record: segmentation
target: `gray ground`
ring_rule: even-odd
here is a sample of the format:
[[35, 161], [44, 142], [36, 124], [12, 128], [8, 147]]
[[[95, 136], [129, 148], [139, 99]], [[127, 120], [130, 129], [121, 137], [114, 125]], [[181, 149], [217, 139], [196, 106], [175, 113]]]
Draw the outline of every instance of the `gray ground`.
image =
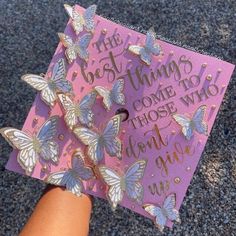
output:
[[[51, 1], [47, 0], [0, 0], [0, 40], [1, 44], [0, 55], [0, 97], [0, 127], [8, 125], [21, 128], [35, 96], [34, 91], [20, 81], [20, 76], [27, 72], [41, 73], [46, 70], [58, 42], [56, 33], [64, 29], [67, 19], [62, 0]], [[216, 121], [207, 145], [180, 211], [182, 224], [174, 227], [173, 230], [166, 229], [164, 235], [236, 235], [236, 163], [235, 159], [236, 151], [235, 123], [236, 115], [236, 86], [234, 73]], [[221, 57], [229, 62], [236, 63], [236, 0], [230, 0], [219, 1], [213, 0], [167, 0], [124, 1], [112, 0], [101, 0], [96, 2], [98, 6], [98, 13], [108, 17], [114, 18], [124, 23], [138, 27], [145, 30], [154, 25], [159, 34], [173, 41], [178, 41], [195, 48]], [[25, 223], [31, 213], [45, 186], [39, 181], [3, 170], [11, 150], [1, 137], [0, 163], [0, 235], [9, 236], [16, 235]], [[99, 199], [95, 199], [91, 222], [90, 235], [123, 235], [159, 235], [151, 221], [126, 209], [119, 207], [116, 213], [112, 213], [107, 203]], [[96, 1], [83, 0], [77, 2], [86, 7]], [[72, 5], [77, 1], [67, 1]]]

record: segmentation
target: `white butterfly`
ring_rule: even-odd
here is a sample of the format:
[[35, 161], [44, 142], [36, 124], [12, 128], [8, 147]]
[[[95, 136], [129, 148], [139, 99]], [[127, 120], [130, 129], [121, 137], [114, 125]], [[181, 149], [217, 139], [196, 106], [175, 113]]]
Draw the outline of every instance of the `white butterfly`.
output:
[[180, 114], [174, 114], [173, 117], [178, 124], [181, 125], [182, 129], [182, 132], [187, 139], [188, 140], [190, 140], [193, 135], [193, 132], [194, 130], [201, 134], [203, 134], [207, 135], [208, 126], [207, 125], [203, 120], [207, 107], [204, 105], [202, 105], [196, 110], [192, 118], [190, 118]]
[[12, 147], [18, 149], [19, 151], [17, 158], [17, 161], [26, 172], [26, 174], [30, 175], [34, 168], [39, 157], [46, 161], [51, 161], [55, 164], [57, 164], [59, 160], [59, 148], [57, 143], [53, 140], [56, 134], [56, 127], [59, 116], [52, 116], [43, 124], [39, 130], [36, 135], [30, 135], [24, 132], [17, 129], [8, 127], [0, 129], [0, 132], [2, 135], [8, 142]]
[[53, 70], [52, 76], [48, 79], [45, 79], [44, 77], [37, 75], [31, 74], [27, 74], [21, 77], [21, 79], [30, 85], [34, 88], [39, 91], [42, 99], [47, 105], [52, 106], [53, 106], [55, 102], [57, 99], [57, 92], [68, 93], [72, 93], [73, 88], [72, 87], [71, 83], [67, 80], [65, 79], [66, 75], [66, 71], [65, 66], [64, 59], [59, 59], [57, 63], [55, 63]]
[[117, 206], [117, 204], [119, 204], [122, 200], [125, 192], [128, 197], [129, 198], [134, 201], [141, 202], [143, 198], [143, 187], [141, 183], [139, 182], [143, 176], [144, 175], [144, 171], [147, 163], [145, 160], [140, 160], [131, 165], [125, 174], [121, 176], [117, 174], [114, 170], [105, 166], [99, 166], [99, 171], [105, 182], [109, 187], [109, 189], [107, 195], [109, 201], [114, 211]]
[[97, 94], [96, 92], [91, 92], [83, 97], [79, 103], [75, 103], [71, 100], [69, 96], [63, 94], [59, 94], [58, 96], [60, 101], [62, 105], [65, 110], [65, 114], [64, 119], [68, 127], [72, 130], [74, 126], [78, 123], [78, 118], [80, 122], [80, 123], [84, 125], [86, 125], [90, 127], [92, 124], [93, 119], [94, 115], [92, 111], [92, 107], [95, 102]]
[[116, 115], [111, 118], [111, 119], [106, 125], [105, 129], [100, 133], [98, 133], [87, 128], [81, 127], [75, 128], [73, 131], [77, 137], [78, 138], [86, 145], [88, 145], [88, 155], [95, 165], [104, 158], [104, 151], [106, 150], [107, 153], [111, 156], [116, 156], [119, 160], [121, 157], [121, 142], [119, 138], [117, 136], [119, 132], [120, 129], [121, 117], [120, 115]]
[[66, 48], [65, 52], [66, 58], [67, 56], [68, 63], [72, 63], [77, 57], [78, 55], [83, 61], [84, 59], [87, 63], [89, 57], [89, 53], [88, 53], [87, 49], [92, 38], [92, 35], [90, 34], [85, 34], [79, 38], [74, 42], [71, 37], [63, 33], [58, 33], [58, 35], [62, 43]]
[[147, 32], [146, 37], [145, 46], [131, 45], [129, 46], [128, 50], [133, 53], [140, 56], [141, 60], [148, 65], [152, 64], [151, 63], [152, 55], [158, 56], [161, 52], [161, 48], [160, 45], [155, 42], [156, 40], [156, 36], [155, 32], [151, 29]]
[[117, 80], [116, 80], [111, 90], [108, 90], [108, 89], [101, 86], [95, 86], [95, 89], [98, 93], [103, 99], [103, 103], [105, 107], [108, 111], [110, 110], [113, 102], [120, 105], [125, 105], [125, 95], [122, 93], [124, 89], [124, 79], [119, 79]]
[[86, 9], [83, 15], [76, 11], [75, 6], [72, 7], [66, 4], [64, 4], [65, 9], [72, 20], [72, 24], [73, 28], [77, 35], [82, 31], [84, 27], [86, 30], [87, 31], [93, 33], [95, 28], [95, 25], [94, 18], [97, 7], [96, 5], [92, 5]]
[[71, 166], [68, 170], [56, 172], [51, 174], [47, 177], [46, 182], [52, 184], [60, 186], [65, 186], [67, 190], [78, 196], [81, 196], [81, 194], [84, 188], [83, 183], [82, 181], [87, 180], [88, 180], [94, 177], [94, 175], [91, 167], [85, 166], [84, 157], [83, 152], [79, 149], [77, 149], [71, 158]]
[[170, 194], [165, 200], [163, 205], [162, 207], [153, 205], [151, 204], [146, 204], [142, 207], [152, 216], [155, 217], [155, 223], [158, 228], [162, 233], [163, 231], [168, 219], [172, 221], [176, 221], [176, 222], [180, 223], [180, 219], [178, 210], [175, 209], [176, 203], [176, 195], [174, 194]]

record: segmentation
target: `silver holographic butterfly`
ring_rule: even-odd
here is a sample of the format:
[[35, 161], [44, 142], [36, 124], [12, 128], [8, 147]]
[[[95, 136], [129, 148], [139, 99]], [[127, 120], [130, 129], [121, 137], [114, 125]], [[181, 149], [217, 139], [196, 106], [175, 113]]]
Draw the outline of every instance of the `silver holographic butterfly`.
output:
[[161, 49], [160, 45], [156, 42], [156, 36], [155, 32], [151, 29], [147, 32], [146, 37], [145, 46], [131, 45], [129, 46], [128, 50], [136, 55], [139, 55], [141, 60], [148, 65], [150, 65], [151, 64], [152, 56], [153, 55], [157, 56], [161, 54]]
[[207, 134], [208, 127], [207, 124], [203, 120], [207, 108], [205, 105], [201, 105], [194, 113], [192, 118], [190, 118], [184, 115], [180, 114], [174, 114], [173, 117], [178, 124], [182, 127], [182, 132], [188, 141], [189, 140], [190, 140], [193, 135], [193, 132], [196, 131], [200, 134], [208, 135]]
[[84, 144], [88, 146], [88, 155], [95, 165], [104, 158], [105, 150], [111, 157], [115, 156], [119, 159], [121, 159], [121, 142], [119, 138], [117, 136], [120, 130], [121, 120], [121, 116], [119, 115], [115, 115], [109, 121], [106, 125], [106, 126], [101, 133], [100, 131], [99, 133], [84, 127], [79, 127], [74, 129], [73, 131], [78, 139], [80, 139]]
[[84, 188], [83, 183], [83, 181], [86, 181], [93, 178], [94, 176], [92, 169], [91, 167], [85, 166], [84, 157], [83, 152], [79, 149], [77, 149], [71, 158], [71, 166], [72, 167], [67, 170], [63, 171], [59, 171], [51, 174], [47, 177], [46, 182], [52, 184], [60, 186], [65, 186], [67, 190], [78, 196], [81, 196], [81, 194]]
[[65, 9], [72, 20], [72, 26], [74, 30], [77, 35], [85, 29], [87, 31], [93, 33], [95, 28], [94, 16], [95, 16], [96, 11], [97, 7], [96, 5], [92, 5], [86, 9], [83, 15], [76, 10], [74, 5], [72, 8], [70, 5], [66, 4], [64, 4]]
[[89, 53], [87, 49], [92, 38], [92, 35], [87, 33], [82, 36], [74, 41], [73, 41], [71, 37], [63, 33], [58, 33], [60, 40], [66, 49], [65, 52], [66, 58], [67, 56], [68, 63], [72, 63], [75, 59], [76, 61], [77, 56], [83, 60], [87, 62], [89, 58]]
[[65, 111], [64, 119], [68, 127], [72, 130], [74, 126], [78, 123], [78, 118], [82, 125], [86, 125], [90, 127], [91, 127], [93, 120], [94, 115], [92, 111], [92, 107], [94, 104], [96, 99], [97, 93], [95, 92], [90, 92], [90, 93], [84, 96], [79, 103], [74, 103], [69, 96], [68, 96], [64, 94], [59, 94], [58, 96], [61, 103]]
[[160, 206], [156, 206], [152, 204], [144, 204], [143, 206], [144, 210], [148, 212], [151, 216], [155, 217], [155, 224], [162, 233], [167, 222], [167, 220], [175, 221], [180, 223], [180, 219], [178, 210], [175, 209], [176, 203], [176, 195], [174, 194], [170, 194], [165, 200], [162, 207]]
[[142, 179], [147, 162], [144, 160], [140, 160], [131, 165], [124, 175], [120, 175], [115, 171], [112, 169], [105, 166], [99, 166], [99, 171], [105, 182], [108, 186], [109, 187], [107, 195], [109, 201], [113, 210], [115, 210], [118, 204], [122, 201], [125, 192], [129, 199], [130, 199], [139, 203], [141, 203], [143, 198], [143, 187], [140, 181]]
[[124, 86], [124, 79], [120, 79], [116, 80], [111, 90], [108, 90], [108, 89], [101, 86], [95, 86], [95, 89], [98, 93], [103, 99], [103, 103], [105, 107], [108, 111], [110, 110], [113, 103], [115, 103], [119, 105], [125, 105], [125, 95], [123, 94]]
[[59, 59], [55, 64], [53, 68], [52, 76], [51, 77], [47, 79], [41, 76], [33, 74], [27, 74], [22, 76], [21, 79], [27, 83], [38, 91], [40, 91], [41, 98], [47, 105], [52, 106], [54, 105], [56, 100], [57, 100], [57, 94], [58, 92], [65, 93], [72, 93], [73, 89], [71, 83], [67, 80], [65, 79], [66, 75], [66, 71], [65, 66], [64, 59]]
[[55, 164], [57, 164], [59, 160], [59, 146], [54, 140], [56, 133], [56, 127], [59, 116], [52, 116], [43, 124], [39, 130], [36, 135], [30, 135], [23, 131], [14, 128], [8, 127], [0, 129], [0, 132], [4, 138], [5, 138], [12, 147], [20, 150], [17, 156], [17, 160], [21, 167], [25, 170], [26, 174], [30, 175], [34, 169], [35, 166], [40, 156], [44, 161], [51, 161]]

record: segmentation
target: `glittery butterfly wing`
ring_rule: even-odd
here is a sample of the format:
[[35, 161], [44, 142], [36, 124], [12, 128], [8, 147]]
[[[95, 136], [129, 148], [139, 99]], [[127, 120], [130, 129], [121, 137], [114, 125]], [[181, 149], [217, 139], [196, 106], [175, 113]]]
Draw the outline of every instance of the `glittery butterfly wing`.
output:
[[119, 159], [121, 159], [121, 149], [122, 149], [120, 140], [117, 136], [120, 130], [121, 121], [121, 117], [120, 115], [116, 115], [111, 118], [111, 119], [107, 124], [103, 132], [102, 137], [104, 141], [104, 145], [107, 153], [111, 156], [115, 156]]
[[99, 134], [89, 129], [82, 127], [75, 128], [73, 131], [78, 138], [86, 145], [88, 146], [88, 155], [95, 165], [104, 158], [104, 148], [106, 149], [107, 153], [111, 156], [115, 156], [120, 159], [121, 157], [121, 141], [116, 137], [119, 131], [120, 127], [121, 118], [119, 115], [115, 115], [117, 116], [112, 117], [101, 134]]
[[72, 86], [70, 82], [66, 80], [65, 79], [65, 75], [66, 73], [64, 61], [63, 59], [59, 59], [55, 64], [53, 68], [53, 70], [52, 77], [47, 80], [41, 76], [36, 75], [32, 74], [27, 74], [21, 77], [21, 79], [30, 85], [37, 90], [41, 92], [41, 97], [44, 102], [50, 106], [53, 106], [57, 98], [57, 92], [59, 91], [67, 93], [71, 93], [72, 91]]
[[81, 150], [79, 149], [77, 149], [73, 156], [72, 160], [72, 164], [73, 170], [77, 173], [80, 178], [80, 179], [84, 180], [88, 180], [94, 177], [94, 174], [91, 168], [92, 167], [86, 167], [85, 165], [84, 156]]
[[151, 216], [155, 217], [155, 224], [160, 231], [163, 232], [165, 226], [167, 221], [167, 217], [163, 214], [162, 208], [151, 204], [145, 204], [143, 207], [145, 211], [147, 211]]
[[108, 111], [110, 110], [112, 105], [111, 92], [107, 89], [105, 87], [99, 86], [95, 86], [95, 89], [98, 93], [103, 99], [103, 103], [105, 107]]
[[63, 94], [59, 94], [58, 96], [61, 103], [66, 112], [65, 116], [64, 117], [66, 123], [68, 127], [72, 130], [73, 128], [77, 123], [77, 118], [79, 118], [80, 123], [84, 125], [91, 126], [92, 124], [94, 114], [93, 113], [91, 109], [96, 99], [96, 94], [95, 92], [91, 92], [83, 97], [79, 104], [74, 104], [74, 102], [67, 96]]
[[94, 18], [96, 11], [97, 7], [96, 5], [92, 5], [86, 9], [83, 15], [84, 21], [84, 26], [86, 30], [93, 33], [94, 29], [95, 29], [95, 25]]
[[84, 31], [83, 30], [84, 20], [82, 15], [78, 12], [76, 11], [75, 6], [71, 7], [70, 5], [66, 4], [64, 4], [65, 9], [72, 20], [72, 26], [77, 36], [80, 32]]
[[65, 111], [64, 119], [68, 127], [72, 130], [73, 128], [77, 123], [76, 106], [70, 98], [70, 97], [64, 94], [58, 94], [59, 99]]
[[123, 93], [124, 87], [124, 80], [122, 79], [118, 79], [120, 80], [116, 80], [111, 90], [111, 91], [102, 86], [95, 86], [95, 89], [99, 95], [103, 98], [103, 103], [105, 107], [108, 111], [110, 110], [113, 102], [117, 103], [115, 104], [124, 105], [125, 103], [125, 97]]
[[207, 131], [208, 127], [206, 123], [203, 120], [205, 112], [207, 107], [205, 105], [201, 105], [196, 111], [191, 119], [183, 115], [179, 114], [174, 114], [173, 117], [176, 121], [177, 123], [181, 125], [182, 129], [182, 132], [187, 139], [188, 140], [190, 140], [193, 134], [193, 132], [195, 129], [198, 133], [207, 135]]
[[155, 44], [156, 38], [155, 32], [151, 29], [147, 32], [146, 36], [145, 45], [143, 46], [133, 45], [129, 46], [129, 51], [130, 51], [135, 54], [140, 56], [141, 60], [147, 64], [148, 65], [150, 65], [151, 64], [152, 54], [157, 56], [160, 55], [161, 50], [160, 46], [156, 43]]
[[18, 149], [19, 151], [17, 158], [17, 161], [26, 172], [27, 174], [31, 174], [34, 168], [39, 156], [40, 156], [46, 160], [50, 160], [56, 162], [58, 158], [58, 146], [52, 139], [55, 134], [55, 128], [57, 121], [58, 117], [54, 116], [47, 120], [42, 126], [39, 131], [37, 137], [33, 138], [23, 131], [13, 128], [4, 128], [0, 130], [0, 132], [5, 138], [12, 147]]
[[83, 97], [80, 102], [78, 106], [78, 114], [79, 120], [81, 124], [86, 125], [90, 127], [92, 126], [92, 123], [94, 115], [92, 111], [92, 107], [94, 104], [96, 99], [97, 93], [93, 91]]
[[38, 91], [40, 91], [40, 94], [42, 99], [47, 105], [52, 106], [53, 106], [56, 99], [57, 99], [56, 92], [48, 86], [48, 81], [43, 78], [42, 76], [31, 74], [25, 74], [20, 78], [31, 86]]
[[66, 71], [64, 59], [60, 58], [55, 64], [53, 68], [53, 72], [52, 74], [51, 81], [55, 84], [57, 92], [59, 91], [60, 92], [67, 93], [71, 93], [73, 92], [72, 83], [65, 79], [66, 77]]
[[172, 221], [175, 221], [180, 222], [179, 212], [175, 209], [176, 203], [176, 196], [175, 194], [171, 194], [169, 195], [168, 195], [164, 202], [163, 207], [165, 213], [166, 211], [167, 218]]
[[60, 39], [60, 40], [66, 49], [65, 52], [66, 58], [67, 56], [68, 63], [71, 63], [76, 59], [77, 55], [77, 48], [70, 36], [67, 35], [63, 33], [58, 33], [58, 35]]
[[60, 186], [65, 186], [67, 190], [78, 196], [81, 196], [81, 193], [83, 189], [83, 184], [82, 180], [87, 180], [93, 177], [93, 175], [92, 170], [88, 167], [84, 167], [84, 162], [82, 153], [80, 151], [76, 151], [76, 153], [72, 156], [71, 161], [72, 168], [69, 169], [65, 171], [61, 171], [50, 174], [46, 180], [48, 183]]
[[155, 44], [156, 38], [155, 32], [151, 29], [147, 32], [146, 36], [145, 47], [144, 47], [140, 50], [140, 54], [141, 60], [145, 62], [148, 65], [152, 64], [151, 63], [152, 55], [156, 55], [157, 56], [159, 55], [161, 51], [160, 47], [156, 42]]
[[151, 29], [147, 32], [146, 38], [145, 45], [146, 50], [151, 52], [152, 54], [156, 56], [160, 55], [161, 51], [161, 47], [160, 46], [156, 41], [156, 36], [155, 32]]
[[191, 124], [191, 119], [185, 116], [186, 115], [178, 114], [174, 114], [173, 117], [178, 124], [182, 127], [182, 132], [188, 141], [192, 137], [193, 133], [193, 128]]
[[72, 131], [75, 133], [76, 137], [80, 139], [84, 144], [88, 146], [88, 155], [95, 165], [101, 160], [104, 158], [104, 144], [101, 142], [99, 142], [100, 135], [97, 133], [87, 128], [81, 127], [77, 127], [79, 128], [76, 128]]
[[32, 172], [38, 159], [38, 155], [36, 151], [34, 150], [33, 139], [28, 134], [24, 132], [14, 128], [7, 127], [5, 128], [0, 129], [0, 132], [2, 135], [11, 146], [19, 150], [19, 152], [17, 156], [17, 161], [26, 172], [29, 176]]
[[76, 42], [75, 45], [76, 43], [75, 49], [76, 47], [76, 52], [78, 53], [79, 57], [87, 62], [89, 58], [89, 54], [87, 49], [92, 38], [92, 35], [90, 34], [85, 34], [79, 38]]
[[143, 50], [143, 47], [136, 45], [130, 45], [128, 49], [128, 50], [136, 55], [140, 55], [141, 51], [142, 48]]
[[59, 148], [58, 144], [54, 141], [53, 141], [55, 137], [57, 131], [56, 128], [59, 117], [57, 116], [52, 116], [46, 121], [40, 129], [37, 135], [38, 140], [39, 140], [41, 145], [39, 154], [43, 159], [47, 161], [51, 161], [56, 164], [58, 163], [59, 159]]
[[204, 105], [203, 105], [199, 107], [196, 111], [193, 116], [192, 121], [194, 125], [194, 127], [198, 133], [207, 135], [208, 126], [207, 125], [203, 120], [207, 107]]
[[117, 206], [117, 204], [121, 202], [124, 194], [121, 187], [121, 177], [113, 170], [112, 169], [105, 166], [100, 166], [99, 169], [99, 171], [105, 182], [109, 187], [108, 194], [107, 192], [108, 199], [110, 203], [113, 210], [115, 210]]
[[110, 94], [112, 101], [113, 101], [117, 104], [121, 105], [125, 105], [125, 95], [123, 94], [124, 86], [124, 79], [117, 79], [112, 89]]
[[46, 182], [54, 185], [61, 186], [65, 186], [67, 190], [78, 196], [81, 196], [82, 186], [82, 181], [79, 179], [75, 179], [71, 172], [72, 171], [70, 168], [69, 170], [56, 172], [51, 174], [47, 177]]
[[124, 178], [125, 178], [125, 187], [126, 193], [130, 199], [137, 201], [140, 204], [143, 198], [143, 187], [141, 183], [139, 182], [143, 176], [146, 165], [146, 161], [145, 160], [142, 160], [135, 162], [127, 171]]

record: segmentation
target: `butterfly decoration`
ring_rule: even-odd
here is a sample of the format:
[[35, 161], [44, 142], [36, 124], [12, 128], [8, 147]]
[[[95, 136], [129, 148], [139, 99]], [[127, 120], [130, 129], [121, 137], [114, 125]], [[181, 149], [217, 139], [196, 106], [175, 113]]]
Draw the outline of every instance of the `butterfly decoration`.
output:
[[125, 95], [123, 94], [124, 86], [124, 79], [120, 79], [116, 80], [111, 90], [101, 86], [95, 86], [95, 89], [99, 95], [103, 98], [103, 103], [105, 107], [108, 111], [110, 110], [113, 103], [115, 103], [119, 105], [125, 105]]
[[40, 156], [44, 161], [50, 161], [54, 164], [58, 164], [59, 158], [59, 146], [54, 140], [56, 134], [56, 130], [57, 122], [59, 118], [58, 116], [52, 116], [43, 124], [39, 130], [36, 135], [30, 135], [23, 131], [14, 128], [8, 127], [0, 129], [1, 134], [12, 147], [20, 150], [17, 156], [17, 160], [21, 167], [25, 170], [26, 174], [30, 175], [34, 169], [34, 168]]
[[65, 9], [72, 20], [72, 26], [76, 34], [77, 35], [85, 29], [87, 31], [93, 33], [95, 28], [94, 16], [95, 16], [96, 11], [97, 7], [96, 5], [92, 5], [86, 9], [83, 15], [78, 12], [75, 8], [75, 6], [71, 7], [70, 5], [66, 4], [64, 4]]
[[179, 223], [180, 223], [180, 219], [178, 210], [176, 208], [175, 210], [176, 202], [176, 196], [175, 194], [171, 194], [167, 196], [164, 202], [162, 207], [160, 206], [156, 206], [152, 204], [144, 204], [143, 206], [144, 210], [150, 214], [151, 216], [155, 217], [155, 224], [162, 233], [167, 222], [167, 220], [175, 221]]
[[68, 127], [72, 130], [74, 126], [78, 123], [78, 118], [82, 125], [86, 125], [89, 127], [91, 127], [94, 115], [92, 111], [92, 107], [94, 104], [96, 99], [97, 93], [93, 91], [83, 97], [79, 103], [74, 103], [69, 96], [68, 96], [64, 94], [59, 94], [58, 96], [61, 103], [65, 111], [64, 119]]
[[147, 32], [146, 37], [145, 46], [134, 45], [130, 45], [128, 49], [128, 50], [136, 55], [140, 56], [140, 59], [145, 63], [148, 65], [150, 65], [151, 64], [152, 56], [153, 55], [157, 56], [161, 54], [161, 48], [159, 44], [155, 42], [156, 40], [156, 36], [155, 32], [151, 29]]
[[60, 40], [66, 49], [65, 52], [66, 57], [68, 61], [68, 63], [72, 63], [75, 59], [76, 61], [77, 56], [86, 62], [88, 61], [89, 57], [89, 53], [87, 49], [92, 38], [92, 35], [87, 33], [75, 40], [74, 42], [71, 37], [63, 33], [58, 33]]
[[104, 158], [105, 153], [105, 149], [110, 156], [115, 156], [119, 159], [121, 159], [121, 142], [119, 138], [117, 136], [120, 130], [121, 122], [121, 116], [119, 115], [114, 115], [109, 121], [101, 132], [97, 132], [87, 128], [83, 127], [78, 127], [73, 130], [73, 131], [77, 138], [81, 140], [83, 144], [87, 145], [88, 147], [88, 155], [91, 160], [95, 165]]
[[207, 124], [203, 120], [207, 107], [204, 105], [202, 105], [196, 110], [192, 117], [193, 118], [190, 118], [184, 115], [180, 114], [174, 114], [173, 117], [176, 122], [182, 127], [182, 132], [184, 136], [185, 136], [187, 140], [190, 140], [193, 135], [193, 132], [196, 131], [200, 134], [208, 135], [207, 134], [208, 128]]
[[107, 195], [109, 201], [113, 210], [115, 210], [118, 204], [122, 201], [125, 192], [129, 199], [139, 202], [140, 204], [143, 198], [143, 187], [140, 181], [142, 179], [147, 162], [144, 160], [140, 160], [131, 165], [124, 175], [119, 175], [117, 172], [110, 168], [105, 166], [99, 166], [99, 171], [104, 181], [108, 186], [109, 187]]
[[87, 181], [93, 178], [94, 176], [92, 169], [91, 167], [85, 166], [84, 156], [81, 150], [77, 149], [71, 158], [71, 166], [72, 167], [67, 170], [66, 170], [55, 172], [51, 174], [46, 178], [46, 182], [52, 184], [59, 186], [65, 186], [67, 190], [78, 196], [81, 196], [81, 194], [84, 188], [83, 183], [83, 181]]
[[71, 82], [65, 79], [66, 75], [66, 70], [65, 66], [64, 59], [60, 58], [55, 64], [53, 68], [52, 76], [51, 77], [47, 79], [41, 76], [33, 74], [27, 74], [22, 76], [21, 79], [34, 88], [38, 91], [40, 91], [41, 98], [46, 104], [50, 106], [54, 106], [55, 102], [57, 99], [57, 94], [58, 92], [65, 93], [73, 93], [73, 88]]

